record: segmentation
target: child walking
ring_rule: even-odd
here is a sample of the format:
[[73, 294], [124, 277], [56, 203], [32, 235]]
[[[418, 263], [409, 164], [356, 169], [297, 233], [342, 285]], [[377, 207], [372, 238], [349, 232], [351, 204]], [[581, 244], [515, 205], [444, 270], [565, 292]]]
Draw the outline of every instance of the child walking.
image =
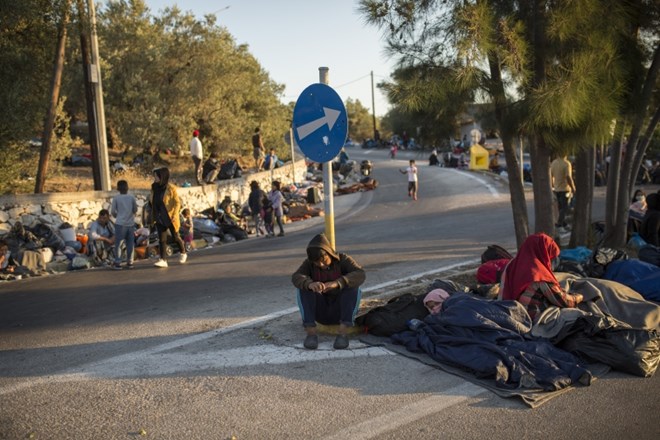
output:
[[272, 181], [272, 189], [267, 195], [272, 205], [273, 215], [277, 221], [278, 226], [280, 231], [278, 235], [280, 237], [285, 235], [283, 227], [283, 223], [282, 219], [283, 215], [283, 200], [284, 198], [281, 192], [281, 183], [278, 181]]
[[189, 249], [193, 249], [194, 230], [193, 221], [190, 210], [186, 208], [181, 211], [182, 219], [180, 233], [184, 243]]
[[398, 170], [403, 174], [407, 174], [408, 186], [408, 196], [413, 198], [413, 200], [417, 201], [418, 179], [417, 172], [417, 168], [415, 164], [415, 160], [409, 160], [409, 166], [404, 170]]
[[121, 193], [113, 198], [111, 204], [111, 213], [115, 220], [114, 262], [113, 269], [118, 270], [122, 270], [121, 263], [122, 259], [120, 251], [121, 242], [126, 242], [126, 269], [133, 269], [133, 256], [135, 240], [135, 215], [137, 211], [137, 205], [135, 197], [127, 193], [129, 188], [127, 180], [121, 180], [117, 182], [117, 190]]

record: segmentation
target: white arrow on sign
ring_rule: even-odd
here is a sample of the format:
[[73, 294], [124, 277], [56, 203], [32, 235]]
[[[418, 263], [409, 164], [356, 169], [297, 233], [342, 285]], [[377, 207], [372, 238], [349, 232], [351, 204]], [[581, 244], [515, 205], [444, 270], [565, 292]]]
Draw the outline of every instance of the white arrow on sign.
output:
[[341, 113], [340, 111], [324, 107], [323, 106], [324, 116], [318, 119], [305, 124], [297, 128], [297, 134], [301, 140], [309, 135], [326, 124], [327, 124], [330, 131]]

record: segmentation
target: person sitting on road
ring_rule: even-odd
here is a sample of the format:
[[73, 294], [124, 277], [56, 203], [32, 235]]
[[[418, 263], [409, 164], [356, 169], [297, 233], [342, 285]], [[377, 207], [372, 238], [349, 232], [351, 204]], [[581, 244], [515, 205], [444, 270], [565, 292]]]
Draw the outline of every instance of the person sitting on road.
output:
[[440, 161], [439, 161], [437, 149], [434, 148], [431, 153], [429, 157], [429, 166], [438, 166], [440, 165]]
[[646, 195], [644, 191], [640, 189], [635, 191], [632, 202], [629, 208], [629, 217], [640, 221], [643, 219], [647, 209]]
[[501, 167], [499, 163], [499, 152], [495, 152], [495, 153], [492, 157], [489, 163], [489, 170], [495, 173], [499, 174], [501, 171]]
[[517, 254], [508, 264], [502, 276], [500, 293], [502, 300], [515, 300], [521, 303], [526, 309], [532, 320], [549, 306], [556, 306], [562, 308], [572, 308], [584, 300], [582, 294], [570, 294], [562, 289], [552, 270], [552, 260], [559, 256], [559, 247], [551, 237], [541, 232], [527, 237]]
[[110, 263], [114, 261], [114, 249], [113, 249], [115, 238], [114, 225], [110, 220], [110, 212], [106, 209], [101, 209], [96, 220], [89, 226], [88, 241], [88, 254], [93, 257], [95, 263], [99, 265], [106, 263]]
[[292, 276], [292, 283], [298, 289], [297, 299], [306, 335], [303, 346], [308, 349], [316, 349], [318, 345], [317, 322], [324, 325], [340, 325], [333, 347], [337, 349], [345, 349], [349, 347], [348, 328], [353, 326], [360, 302], [361, 294], [360, 287], [366, 279], [365, 271], [353, 258], [345, 254], [336, 252], [324, 234], [315, 235], [306, 248], [307, 257]]

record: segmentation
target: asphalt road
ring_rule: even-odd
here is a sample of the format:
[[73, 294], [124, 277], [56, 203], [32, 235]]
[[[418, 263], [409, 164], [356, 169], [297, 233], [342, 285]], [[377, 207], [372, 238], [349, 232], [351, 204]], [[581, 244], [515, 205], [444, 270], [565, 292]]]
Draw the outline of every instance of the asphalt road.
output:
[[[657, 421], [660, 378], [645, 379], [612, 372], [585, 388], [575, 389], [533, 410], [516, 400], [506, 400], [460, 378], [378, 347], [369, 347], [352, 338], [350, 350], [332, 350], [333, 335], [322, 336], [318, 351], [301, 349], [303, 334], [289, 277], [304, 258], [306, 244], [313, 235], [323, 230], [322, 218], [286, 226], [285, 238], [248, 240], [192, 253], [186, 266], [173, 263], [165, 270], [141, 261], [134, 271], [91, 270], [0, 284], [0, 438], [68, 439], [72, 438], [245, 439], [381, 439], [558, 438], [655, 439], [660, 437]], [[484, 175], [426, 166], [426, 158], [402, 151], [394, 161], [387, 158], [385, 151], [349, 150], [352, 159], [372, 159], [379, 189], [335, 198], [337, 248], [355, 257], [368, 270], [364, 296], [393, 294], [403, 286], [422, 283], [454, 273], [475, 262], [488, 244], [497, 243], [512, 249], [515, 244], [506, 182]], [[406, 196], [406, 176], [398, 173], [415, 157], [420, 168], [420, 199], [416, 203]]]

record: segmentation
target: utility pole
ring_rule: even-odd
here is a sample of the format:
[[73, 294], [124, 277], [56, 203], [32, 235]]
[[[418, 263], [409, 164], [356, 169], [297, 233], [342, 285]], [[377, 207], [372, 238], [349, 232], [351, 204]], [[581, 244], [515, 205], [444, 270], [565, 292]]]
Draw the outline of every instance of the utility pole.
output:
[[374, 142], [375, 141], [377, 140], [377, 128], [376, 123], [375, 106], [374, 85], [374, 78], [373, 71], [371, 71], [371, 86], [372, 108], [372, 114]]
[[98, 43], [94, 0], [88, 0], [88, 6], [90, 18], [91, 61], [90, 70], [90, 80], [94, 87], [96, 126], [96, 135], [98, 140], [100, 180], [102, 192], [111, 190], [107, 144], [105, 120], [102, 86], [99, 58]]
[[63, 69], [65, 49], [67, 34], [67, 27], [69, 19], [70, 9], [70, 0], [67, 0], [63, 7], [63, 14], [60, 26], [53, 73], [51, 89], [51, 98], [48, 111], [44, 123], [44, 128], [38, 168], [35, 184], [35, 194], [43, 193], [44, 189], [51, 148], [52, 133], [54, 126], [56, 115]]
[[[332, 160], [331, 160], [323, 164], [324, 198], [325, 220], [325, 234], [333, 249], [335, 249], [334, 207], [333, 193], [332, 164]], [[329, 82], [329, 67], [319, 67], [319, 82], [328, 86]]]
[[90, 148], [92, 157], [92, 167], [95, 190], [101, 190], [101, 178], [99, 162], [99, 152], [97, 138], [96, 121], [95, 123], [94, 93], [90, 79], [90, 55], [88, 35], [87, 33], [89, 28], [86, 24], [84, 0], [76, 0], [78, 15], [80, 39], [82, 64], [85, 89], [86, 107]]

